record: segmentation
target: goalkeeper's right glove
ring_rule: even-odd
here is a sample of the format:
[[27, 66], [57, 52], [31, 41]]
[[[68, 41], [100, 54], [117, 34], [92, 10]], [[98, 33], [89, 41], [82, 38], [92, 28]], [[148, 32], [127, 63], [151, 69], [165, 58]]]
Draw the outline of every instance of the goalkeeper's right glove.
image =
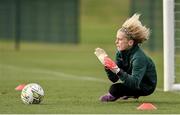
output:
[[105, 64], [104, 61], [105, 57], [108, 57], [107, 53], [102, 49], [100, 48], [96, 48], [94, 53], [102, 64], [104, 65]]

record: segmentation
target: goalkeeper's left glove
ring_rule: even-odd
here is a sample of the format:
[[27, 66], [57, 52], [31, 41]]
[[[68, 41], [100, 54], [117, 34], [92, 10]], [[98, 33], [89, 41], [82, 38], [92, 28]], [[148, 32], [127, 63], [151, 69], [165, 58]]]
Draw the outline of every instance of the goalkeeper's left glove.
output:
[[95, 52], [95, 54], [103, 65], [108, 69], [110, 69], [112, 72], [117, 74], [120, 70], [114, 61], [113, 61], [109, 58], [107, 54], [104, 50], [100, 48], [96, 48], [94, 54]]
[[108, 69], [110, 69], [113, 73], [117, 74], [120, 70], [120, 69], [115, 62], [108, 57], [105, 57], [104, 60], [104, 66]]

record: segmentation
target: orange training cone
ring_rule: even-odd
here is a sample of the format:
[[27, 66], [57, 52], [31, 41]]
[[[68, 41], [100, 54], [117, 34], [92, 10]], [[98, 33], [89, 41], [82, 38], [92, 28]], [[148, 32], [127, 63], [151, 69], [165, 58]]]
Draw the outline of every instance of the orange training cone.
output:
[[22, 84], [18, 85], [15, 89], [15, 90], [20, 91], [27, 85], [25, 84]]
[[149, 103], [144, 103], [142, 104], [138, 107], [136, 108], [139, 110], [156, 110], [157, 109], [153, 104]]

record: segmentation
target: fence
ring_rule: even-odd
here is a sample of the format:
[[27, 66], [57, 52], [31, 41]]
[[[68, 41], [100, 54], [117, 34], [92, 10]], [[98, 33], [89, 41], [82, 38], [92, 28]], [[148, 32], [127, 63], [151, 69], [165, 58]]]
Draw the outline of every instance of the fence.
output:
[[0, 39], [2, 39], [11, 40], [15, 38], [18, 43], [21, 39], [21, 41], [50, 42], [58, 42], [65, 43], [63, 42], [77, 43], [79, 39], [78, 31], [79, 7], [79, 1], [77, 0], [0, 0]]
[[135, 14], [133, 13], [138, 13], [142, 14], [141, 20], [143, 20], [143, 24], [144, 24], [151, 29], [151, 34], [150, 39], [147, 43], [148, 49], [153, 50], [151, 51], [158, 50], [162, 50], [163, 46], [163, 10], [162, 12], [163, 1], [161, 0], [131, 0], [130, 11], [130, 15]]

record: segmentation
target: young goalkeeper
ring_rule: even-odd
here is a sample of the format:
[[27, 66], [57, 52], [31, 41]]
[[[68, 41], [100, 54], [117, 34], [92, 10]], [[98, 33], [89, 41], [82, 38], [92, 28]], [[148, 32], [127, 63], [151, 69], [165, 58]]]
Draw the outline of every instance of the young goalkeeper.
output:
[[153, 93], [156, 87], [157, 81], [157, 76], [155, 66], [153, 62], [150, 57], [147, 56], [143, 51], [139, 45], [148, 39], [149, 35], [149, 29], [142, 25], [140, 21], [139, 20], [139, 14], [134, 14], [131, 18], [127, 19], [122, 26], [117, 32], [115, 43], [117, 48], [116, 58], [115, 62], [110, 59], [104, 50], [100, 48], [96, 48], [94, 53], [98, 58], [104, 66], [108, 77], [113, 83], [110, 88], [108, 93], [105, 95], [100, 97], [101, 102], [108, 102], [115, 101], [118, 99], [120, 99], [137, 98], [141, 96], [145, 96], [149, 95]]

